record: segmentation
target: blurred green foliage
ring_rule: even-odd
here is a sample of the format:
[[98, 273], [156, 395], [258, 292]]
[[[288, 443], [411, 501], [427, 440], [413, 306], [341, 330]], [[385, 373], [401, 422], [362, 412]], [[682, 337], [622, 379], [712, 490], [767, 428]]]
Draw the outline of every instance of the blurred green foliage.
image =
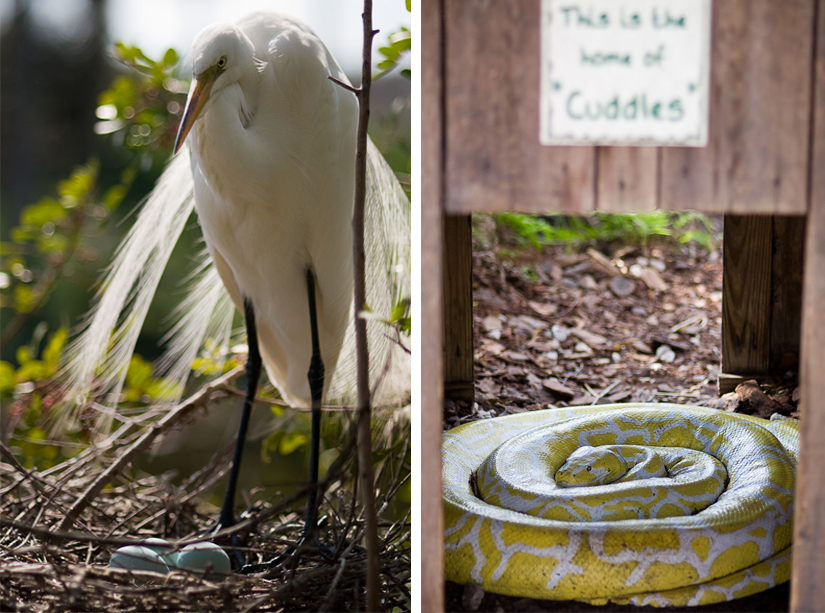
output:
[[[378, 52], [385, 58], [377, 64], [378, 72], [373, 76], [373, 80], [380, 78], [396, 68], [401, 62], [403, 58], [411, 49], [411, 34], [410, 30], [402, 26], [399, 30], [390, 34], [385, 45], [378, 48]], [[408, 79], [412, 77], [410, 69], [401, 69], [400, 74]], [[411, 13], [411, 0], [405, 1], [407, 11]]]
[[571, 245], [600, 242], [631, 244], [640, 244], [645, 249], [651, 240], [664, 238], [682, 243], [694, 242], [710, 252], [718, 243], [720, 238], [707, 217], [695, 211], [671, 212], [657, 210], [643, 213], [595, 213], [589, 217], [575, 216], [536, 216], [513, 213], [501, 213], [493, 216], [499, 229], [507, 229], [517, 244], [524, 245], [530, 244], [537, 248], [544, 245], [563, 244]]

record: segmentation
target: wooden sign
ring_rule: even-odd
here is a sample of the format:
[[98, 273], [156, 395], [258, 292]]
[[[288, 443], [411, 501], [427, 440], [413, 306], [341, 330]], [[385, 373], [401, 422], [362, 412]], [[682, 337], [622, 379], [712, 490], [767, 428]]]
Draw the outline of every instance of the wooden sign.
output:
[[543, 0], [541, 18], [541, 63], [540, 142], [545, 145], [646, 145], [705, 146], [707, 142], [710, 63], [710, 30], [711, 0]]

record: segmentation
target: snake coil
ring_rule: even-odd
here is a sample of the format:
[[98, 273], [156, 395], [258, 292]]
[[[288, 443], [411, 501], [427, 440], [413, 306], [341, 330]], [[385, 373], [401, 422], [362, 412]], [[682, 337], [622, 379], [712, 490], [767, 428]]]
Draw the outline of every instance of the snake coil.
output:
[[[443, 496], [445, 516], [445, 563], [447, 580], [482, 585], [487, 592], [544, 599], [663, 606], [699, 605], [745, 597], [789, 580], [795, 471], [798, 449], [798, 424], [792, 420], [771, 421], [699, 407], [668, 404], [626, 404], [536, 411], [470, 423], [446, 432], [443, 441]], [[604, 476], [606, 464], [628, 464], [629, 476]], [[599, 453], [588, 460], [590, 450], [576, 451], [591, 446]]]

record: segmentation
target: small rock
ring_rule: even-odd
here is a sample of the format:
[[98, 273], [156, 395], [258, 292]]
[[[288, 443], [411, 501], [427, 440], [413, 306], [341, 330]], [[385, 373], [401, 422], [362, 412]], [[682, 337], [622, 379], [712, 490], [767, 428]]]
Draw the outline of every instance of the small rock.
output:
[[658, 360], [664, 363], [671, 363], [676, 359], [675, 353], [671, 347], [667, 345], [663, 344], [657, 348], [656, 352], [656, 356]]
[[631, 275], [637, 278], [643, 277], [645, 271], [644, 267], [638, 264], [634, 264], [630, 266], [629, 271]]
[[585, 343], [580, 341], [576, 344], [574, 348], [575, 352], [582, 354], [592, 354], [593, 352], [591, 348]]
[[660, 259], [656, 258], [652, 258], [649, 263], [650, 266], [659, 272], [663, 272], [666, 270], [666, 266], [665, 262]]
[[651, 326], [658, 326], [659, 322], [659, 321], [658, 317], [654, 314], [652, 314], [646, 319], [646, 323]]
[[638, 316], [643, 317], [647, 316], [647, 310], [643, 307], [636, 305], [631, 308], [631, 313], [632, 313]]
[[598, 284], [592, 276], [588, 274], [584, 274], [579, 281], [580, 287], [587, 290], [592, 290], [598, 288]]
[[502, 322], [500, 318], [491, 314], [482, 321], [482, 326], [486, 332], [491, 332], [497, 330], [500, 332], [502, 326]]
[[558, 359], [558, 352], [554, 350], [552, 351], [544, 352], [540, 355], [548, 359], [553, 361], [557, 361]]
[[563, 326], [559, 324], [554, 324], [551, 328], [551, 332], [554, 338], [558, 341], [562, 343], [566, 341], [569, 336], [569, 330]]
[[488, 332], [487, 337], [492, 339], [495, 340], [500, 340], [501, 338], [502, 332], [500, 328], [498, 329], [494, 329]]
[[635, 284], [633, 281], [622, 276], [616, 276], [611, 279], [610, 286], [611, 291], [618, 297], [626, 297], [633, 293], [635, 289]]
[[621, 355], [617, 352], [613, 352], [611, 355], [611, 360], [615, 363], [619, 363], [621, 360]]

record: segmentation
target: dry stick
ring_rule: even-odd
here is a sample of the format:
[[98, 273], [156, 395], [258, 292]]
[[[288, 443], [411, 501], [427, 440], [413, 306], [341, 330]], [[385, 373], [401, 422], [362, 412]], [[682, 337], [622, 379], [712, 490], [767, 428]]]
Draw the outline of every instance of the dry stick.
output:
[[372, 0], [364, 0], [362, 66], [361, 86], [356, 93], [359, 103], [359, 117], [357, 137], [354, 209], [352, 222], [353, 236], [354, 282], [358, 405], [359, 410], [358, 427], [358, 443], [359, 469], [366, 524], [367, 558], [367, 594], [366, 611], [380, 611], [380, 565], [371, 441], [371, 414], [369, 380], [369, 371], [366, 320], [358, 315], [366, 305], [364, 227], [366, 186], [367, 131], [369, 118], [369, 104], [371, 84], [371, 52], [374, 33], [372, 26]]
[[208, 385], [172, 410], [161, 420], [153, 425], [93, 482], [74, 503], [58, 527], [58, 531], [66, 531], [72, 526], [77, 518], [101, 491], [131, 460], [136, 454], [147, 447], [157, 436], [176, 424], [196, 409], [206, 405], [211, 399], [214, 393], [220, 390], [242, 374], [243, 367], [239, 366]]

